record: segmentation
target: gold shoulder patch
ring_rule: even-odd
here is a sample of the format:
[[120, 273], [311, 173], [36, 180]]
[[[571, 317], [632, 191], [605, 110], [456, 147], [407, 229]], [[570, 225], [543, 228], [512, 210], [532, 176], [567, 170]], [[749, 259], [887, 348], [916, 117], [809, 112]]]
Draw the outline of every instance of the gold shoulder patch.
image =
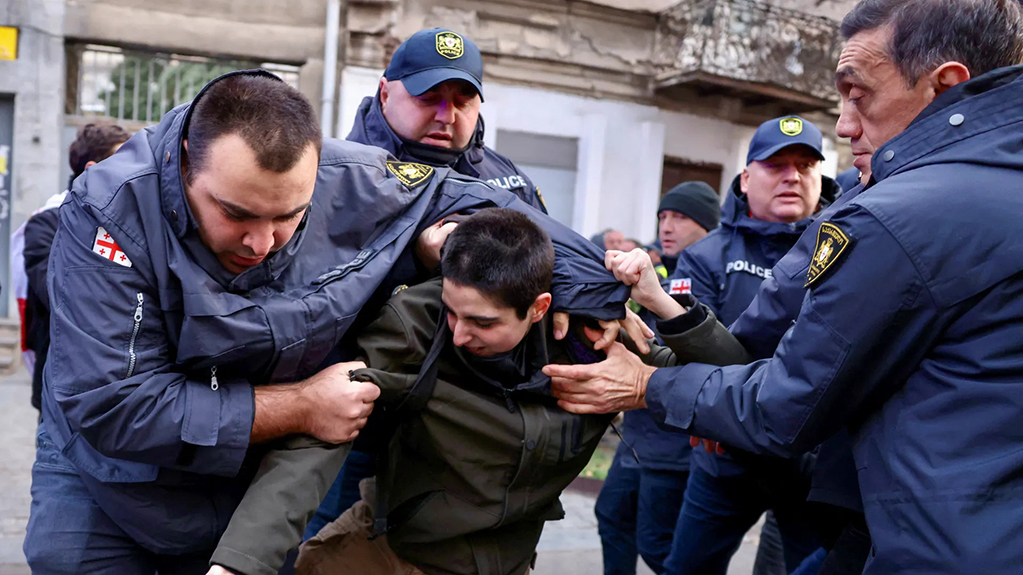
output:
[[842, 255], [850, 243], [850, 239], [840, 228], [829, 222], [825, 222], [819, 227], [815, 250], [811, 260], [807, 276], [807, 281], [803, 288], [808, 287], [820, 278]]
[[456, 59], [460, 57], [464, 54], [464, 43], [462, 37], [452, 32], [444, 31], [436, 34], [436, 49], [439, 54], [449, 59]]
[[536, 194], [541, 204], [546, 211], [547, 207], [544, 197], [540, 191], [539, 187], [535, 187]]
[[394, 161], [387, 161], [386, 164], [389, 171], [397, 177], [397, 179], [410, 188], [414, 188], [428, 181], [434, 172], [434, 168], [424, 164]]

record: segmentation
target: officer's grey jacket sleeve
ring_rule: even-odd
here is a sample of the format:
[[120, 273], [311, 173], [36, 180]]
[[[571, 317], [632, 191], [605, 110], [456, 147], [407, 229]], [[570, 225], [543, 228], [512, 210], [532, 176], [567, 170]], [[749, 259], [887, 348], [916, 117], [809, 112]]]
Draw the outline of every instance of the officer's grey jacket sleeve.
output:
[[307, 436], [295, 436], [277, 442], [272, 450], [264, 456], [257, 473], [236, 510], [211, 559], [211, 564], [218, 564], [245, 575], [276, 575], [283, 564], [288, 552], [300, 544], [306, 525], [339, 473], [344, 461], [351, 449], [351, 444], [331, 445]]
[[887, 228], [862, 207], [852, 206], [835, 217], [832, 222], [853, 238], [849, 247], [813, 285], [806, 297], [796, 323], [783, 338], [773, 357], [747, 365], [717, 367], [701, 364], [658, 370], [650, 379], [645, 400], [656, 418], [693, 435], [712, 439], [749, 451], [792, 457], [820, 443], [853, 417], [862, 416], [894, 394], [917, 366], [937, 336], [943, 319], [914, 262]]
[[[60, 209], [61, 222], [53, 243], [48, 281], [52, 306], [50, 351], [45, 370], [45, 381], [71, 429], [69, 442], [84, 439], [92, 448], [109, 457], [206, 474], [233, 476], [238, 472], [248, 446], [254, 411], [253, 388], [248, 382], [221, 377], [218, 390], [212, 390], [209, 377], [179, 373], [174, 368], [174, 350], [169, 346], [161, 304], [162, 294], [153, 288], [154, 281], [145, 277], [142, 262], [126, 268], [92, 251], [99, 224], [90, 207], [73, 198]], [[108, 231], [116, 242], [136, 241], [121, 230]]]

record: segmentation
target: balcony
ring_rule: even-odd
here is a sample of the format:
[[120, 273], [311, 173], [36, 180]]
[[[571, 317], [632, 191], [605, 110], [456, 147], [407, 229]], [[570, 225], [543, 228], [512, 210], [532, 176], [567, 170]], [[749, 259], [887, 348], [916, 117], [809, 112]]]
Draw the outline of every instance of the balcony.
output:
[[700, 99], [729, 97], [739, 101], [747, 109], [760, 107], [778, 113], [805, 112], [832, 108], [839, 98], [833, 83], [833, 75], [842, 44], [837, 24], [828, 19], [770, 5], [753, 0], [688, 0], [661, 13], [655, 44], [655, 62], [658, 69], [653, 85], [658, 94], [671, 98], [694, 97]]

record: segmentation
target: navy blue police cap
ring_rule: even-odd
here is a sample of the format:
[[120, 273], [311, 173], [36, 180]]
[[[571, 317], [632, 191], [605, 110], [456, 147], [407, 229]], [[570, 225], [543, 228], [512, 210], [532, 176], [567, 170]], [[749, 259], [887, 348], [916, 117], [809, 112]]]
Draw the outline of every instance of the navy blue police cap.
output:
[[822, 150], [822, 135], [820, 131], [813, 123], [798, 116], [786, 116], [766, 121], [761, 124], [756, 131], [750, 143], [747, 158], [747, 166], [754, 161], [763, 161], [784, 148], [798, 144], [811, 148], [820, 160], [825, 160]]
[[477, 46], [469, 39], [448, 29], [434, 28], [417, 32], [400, 45], [394, 53], [384, 75], [387, 80], [400, 80], [410, 94], [418, 96], [444, 81], [453, 80], [463, 80], [474, 86], [482, 100], [483, 94], [482, 89], [483, 67], [482, 56]]

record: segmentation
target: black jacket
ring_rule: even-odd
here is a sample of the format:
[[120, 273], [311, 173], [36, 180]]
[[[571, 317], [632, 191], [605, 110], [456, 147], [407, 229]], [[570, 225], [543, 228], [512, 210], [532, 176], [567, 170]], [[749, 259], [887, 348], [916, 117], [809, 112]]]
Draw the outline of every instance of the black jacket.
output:
[[41, 409], [42, 376], [50, 340], [49, 323], [50, 311], [47, 284], [47, 271], [51, 246], [58, 226], [59, 214], [56, 209], [49, 209], [32, 216], [25, 225], [24, 261], [28, 280], [28, 289], [26, 301], [27, 334], [26, 341], [28, 348], [36, 353], [36, 361], [33, 374], [31, 404], [37, 409]]

